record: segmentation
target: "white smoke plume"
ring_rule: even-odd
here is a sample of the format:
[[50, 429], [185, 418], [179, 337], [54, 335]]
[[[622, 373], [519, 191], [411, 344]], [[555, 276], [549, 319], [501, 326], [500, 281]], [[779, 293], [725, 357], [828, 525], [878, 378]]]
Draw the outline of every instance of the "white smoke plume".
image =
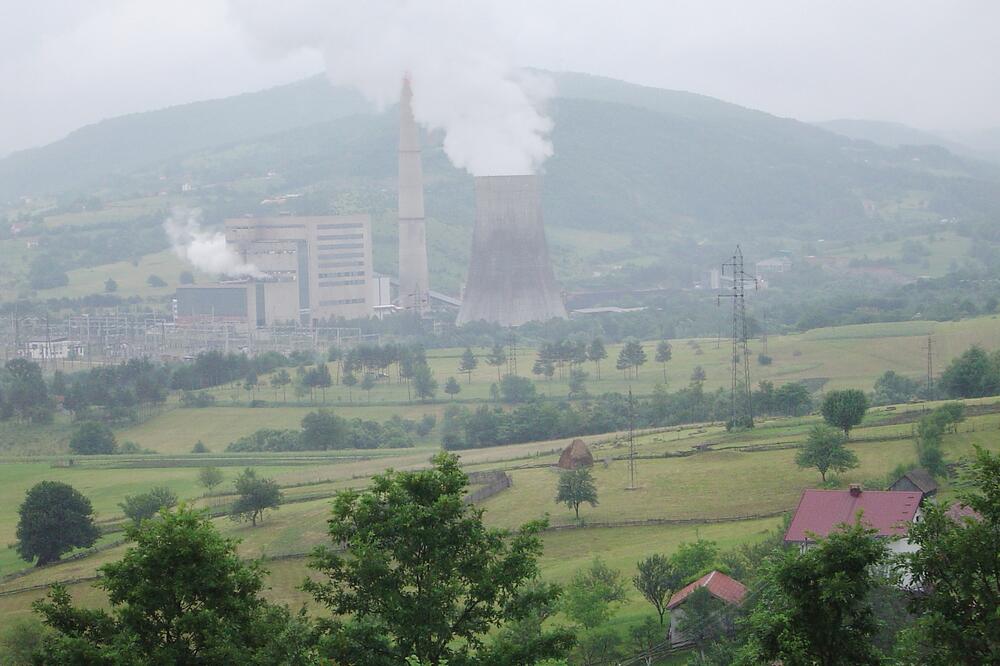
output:
[[205, 273], [235, 277], [261, 277], [265, 275], [251, 264], [244, 263], [239, 255], [227, 246], [224, 233], [204, 230], [201, 225], [201, 209], [174, 208], [170, 217], [165, 220], [164, 229], [175, 253], [195, 268]]
[[503, 11], [503, 4], [461, 0], [229, 0], [233, 16], [262, 47], [282, 53], [303, 49], [319, 49], [324, 55], [328, 76], [333, 84], [355, 87], [381, 109], [398, 101], [402, 77], [408, 74], [412, 83], [414, 117], [429, 130], [444, 130], [444, 151], [454, 165], [476, 175], [517, 175], [533, 173], [553, 151], [549, 136], [553, 124], [543, 111], [544, 101], [553, 94], [549, 79], [515, 69], [499, 26], [505, 23], [494, 11]]

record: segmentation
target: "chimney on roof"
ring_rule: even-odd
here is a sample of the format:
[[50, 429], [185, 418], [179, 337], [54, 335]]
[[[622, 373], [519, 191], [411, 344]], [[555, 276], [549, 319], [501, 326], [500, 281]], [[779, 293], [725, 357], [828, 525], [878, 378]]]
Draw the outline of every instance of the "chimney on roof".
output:
[[850, 484], [850, 495], [853, 497], [859, 497], [862, 493], [862, 489], [861, 484]]

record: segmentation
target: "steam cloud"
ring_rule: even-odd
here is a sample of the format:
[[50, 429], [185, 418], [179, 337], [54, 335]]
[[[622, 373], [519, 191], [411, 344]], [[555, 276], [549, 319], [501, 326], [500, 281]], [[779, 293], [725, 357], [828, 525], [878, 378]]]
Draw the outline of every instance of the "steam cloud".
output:
[[402, 77], [408, 74], [412, 83], [414, 117], [429, 130], [444, 130], [444, 150], [453, 164], [475, 175], [516, 175], [533, 173], [553, 151], [549, 136], [553, 122], [540, 110], [553, 89], [547, 78], [514, 69], [498, 30], [500, 16], [491, 16], [491, 4], [464, 0], [337, 0], [230, 0], [231, 10], [243, 27], [265, 47], [280, 53], [305, 48], [319, 49], [324, 55], [329, 79], [335, 84], [356, 88], [381, 109], [398, 101]]
[[212, 274], [220, 274], [230, 277], [261, 277], [265, 276], [254, 265], [243, 262], [239, 255], [227, 246], [224, 233], [203, 230], [201, 226], [201, 210], [176, 208], [164, 223], [164, 229], [176, 255], [200, 271]]

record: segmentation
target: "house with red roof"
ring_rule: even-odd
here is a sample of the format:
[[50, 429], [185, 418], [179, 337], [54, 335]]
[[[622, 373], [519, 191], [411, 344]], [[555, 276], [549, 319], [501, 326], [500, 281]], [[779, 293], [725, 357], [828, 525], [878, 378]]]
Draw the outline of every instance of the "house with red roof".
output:
[[[923, 493], [919, 491], [886, 491], [864, 490], [857, 484], [852, 484], [848, 490], [830, 490], [808, 489], [803, 492], [784, 539], [785, 544], [797, 544], [803, 553], [822, 538], [837, 530], [841, 524], [853, 524], [860, 512], [862, 524], [877, 531], [877, 536], [886, 539], [890, 550], [897, 554], [916, 551], [917, 547], [907, 539], [909, 525], [920, 521]], [[908, 577], [904, 575], [903, 586], [909, 586]]]
[[675, 593], [668, 602], [667, 609], [671, 612], [670, 621], [669, 638], [673, 645], [682, 645], [688, 642], [686, 638], [679, 629], [678, 624], [683, 616], [683, 604], [694, 591], [704, 588], [711, 595], [730, 605], [739, 605], [743, 601], [748, 589], [741, 583], [721, 572], [713, 570]]

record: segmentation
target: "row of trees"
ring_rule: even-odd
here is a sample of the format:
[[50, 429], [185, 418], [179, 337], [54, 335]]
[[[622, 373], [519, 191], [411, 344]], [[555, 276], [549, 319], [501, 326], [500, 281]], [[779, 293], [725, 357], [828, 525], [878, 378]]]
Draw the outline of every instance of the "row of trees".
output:
[[414, 436], [423, 437], [429, 434], [436, 424], [436, 416], [427, 414], [419, 421], [405, 419], [395, 416], [383, 423], [371, 420], [347, 419], [325, 410], [308, 413], [303, 419], [301, 430], [261, 429], [240, 438], [229, 444], [226, 450], [232, 452], [312, 451], [346, 449], [405, 448], [414, 446]]

